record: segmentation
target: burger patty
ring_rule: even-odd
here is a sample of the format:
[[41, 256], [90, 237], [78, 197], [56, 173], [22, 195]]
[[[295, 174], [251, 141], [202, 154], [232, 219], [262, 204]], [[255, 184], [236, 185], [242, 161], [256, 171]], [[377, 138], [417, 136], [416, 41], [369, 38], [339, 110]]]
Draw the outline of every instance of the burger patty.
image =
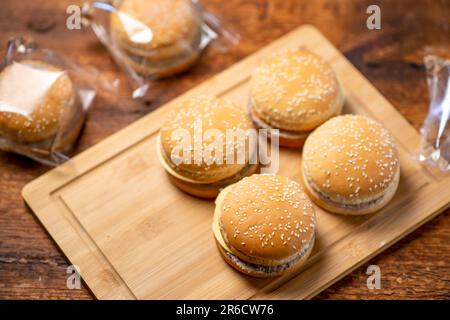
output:
[[231, 260], [240, 268], [244, 270], [247, 270], [253, 273], [270, 274], [274, 273], [276, 274], [288, 269], [293, 266], [296, 262], [302, 258], [310, 248], [312, 243], [314, 243], [315, 236], [313, 236], [310, 241], [310, 242], [298, 255], [294, 257], [289, 261], [283, 264], [275, 266], [268, 266], [250, 263], [244, 261], [237, 256], [224, 249], [222, 250], [227, 256]]
[[366, 202], [362, 202], [357, 204], [347, 204], [338, 202], [332, 199], [328, 196], [319, 191], [311, 184], [310, 185], [315, 193], [324, 201], [328, 203], [331, 203], [333, 206], [345, 209], [353, 210], [357, 210], [364, 209], [373, 205], [375, 205], [383, 200], [385, 194], [383, 194], [378, 197]]

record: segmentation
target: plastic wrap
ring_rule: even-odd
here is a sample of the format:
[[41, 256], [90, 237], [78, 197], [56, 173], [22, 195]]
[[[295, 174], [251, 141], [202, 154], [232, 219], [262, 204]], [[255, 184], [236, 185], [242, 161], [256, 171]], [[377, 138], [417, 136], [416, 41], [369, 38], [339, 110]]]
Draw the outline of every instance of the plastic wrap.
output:
[[429, 113], [421, 129], [422, 142], [418, 160], [427, 164], [433, 169], [443, 172], [450, 172], [450, 60], [446, 60], [435, 56], [425, 56], [425, 62], [430, 99]]
[[239, 42], [239, 36], [223, 27], [216, 16], [203, 10], [198, 0], [115, 0], [111, 1], [94, 1], [86, 3], [83, 7], [84, 25], [90, 25], [98, 38], [110, 52], [117, 64], [123, 69], [130, 79], [133, 91], [131, 97], [136, 98], [144, 96], [147, 91], [152, 80], [173, 75], [184, 71], [197, 61], [202, 51], [214, 40], [221, 36], [233, 45]]
[[21, 154], [48, 165], [57, 165], [66, 160], [81, 131], [86, 117], [86, 113], [96, 95], [96, 91], [92, 86], [96, 76], [95, 72], [83, 68], [70, 62], [61, 56], [47, 49], [39, 49], [35, 43], [25, 41], [21, 39], [13, 39], [9, 41], [6, 55], [0, 66], [0, 150]]

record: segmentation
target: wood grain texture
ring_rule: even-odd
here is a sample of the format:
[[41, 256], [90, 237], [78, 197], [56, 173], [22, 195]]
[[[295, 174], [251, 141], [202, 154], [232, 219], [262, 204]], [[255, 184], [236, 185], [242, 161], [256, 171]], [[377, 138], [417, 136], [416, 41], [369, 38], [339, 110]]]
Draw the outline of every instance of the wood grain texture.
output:
[[[71, 262], [80, 267], [83, 278], [98, 299], [227, 299], [266, 298], [299, 299], [311, 298], [360, 265], [433, 217], [450, 205], [450, 178], [436, 180], [409, 156], [419, 145], [420, 135], [343, 56], [318, 30], [309, 24], [298, 28], [198, 86], [74, 158], [69, 162], [27, 184], [22, 191], [24, 199]], [[299, 47], [305, 47], [329, 62], [340, 80], [345, 94], [344, 113], [368, 115], [382, 123], [396, 139], [401, 163], [401, 179], [395, 197], [384, 209], [373, 215], [350, 217], [332, 214], [316, 207], [317, 220], [316, 243], [304, 271], [296, 270], [276, 279], [256, 279], [238, 274], [224, 262], [211, 238], [213, 202], [197, 199], [177, 190], [167, 178], [156, 153], [158, 131], [170, 112], [179, 102], [189, 96], [209, 94], [230, 100], [245, 110], [248, 99], [249, 82], [252, 74], [262, 60], [275, 51]], [[288, 149], [280, 149], [278, 173], [300, 181], [301, 154]]]
[[[158, 82], [142, 103], [125, 100], [126, 88], [120, 89], [119, 98], [101, 98], [96, 101], [77, 151], [84, 150], [190, 88], [301, 24], [311, 23], [316, 25], [417, 129], [426, 115], [428, 99], [422, 62], [423, 55], [427, 53], [448, 54], [450, 46], [448, 35], [449, 8], [448, 1], [384, 1], [380, 4], [383, 16], [381, 31], [368, 31], [365, 26], [365, 9], [370, 1], [349, 0], [343, 1], [234, 1], [203, 1], [211, 11], [220, 12], [226, 23], [242, 35], [241, 44], [224, 54], [217, 43], [209, 48], [200, 62], [186, 74]], [[20, 191], [25, 184], [49, 169], [20, 157], [0, 153], [0, 298], [91, 298], [87, 290], [66, 290], [66, 260], [21, 200]], [[450, 298], [450, 272], [448, 266], [450, 262], [450, 217], [446, 212], [318, 296], [318, 298]], [[2, 53], [6, 39], [14, 35], [30, 34], [43, 45], [65, 53], [80, 62], [94, 64], [111, 78], [118, 77], [125, 81], [105, 51], [89, 32], [67, 31], [64, 26], [65, 10], [70, 1], [15, 1], [5, 0], [0, 11], [0, 37]], [[365, 270], [368, 264], [378, 264], [382, 271], [382, 290], [370, 291], [365, 286]]]

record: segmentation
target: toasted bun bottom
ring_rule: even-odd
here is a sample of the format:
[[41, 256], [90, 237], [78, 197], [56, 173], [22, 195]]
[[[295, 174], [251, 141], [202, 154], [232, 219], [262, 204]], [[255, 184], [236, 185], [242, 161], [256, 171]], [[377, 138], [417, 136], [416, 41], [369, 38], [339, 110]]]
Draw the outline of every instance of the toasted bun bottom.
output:
[[180, 73], [184, 71], [193, 65], [198, 59], [200, 55], [200, 51], [197, 51], [185, 56], [181, 58], [175, 58], [172, 60], [165, 61], [166, 66], [158, 66], [158, 61], [151, 60], [144, 57], [133, 56], [129, 55], [124, 57], [128, 64], [138, 73], [144, 76], [149, 77], [161, 78], [168, 77]]
[[[297, 149], [302, 148], [310, 132], [295, 132], [285, 131], [278, 128], [279, 132], [278, 137], [279, 141], [279, 145], [283, 147]], [[257, 116], [253, 110], [249, 102], [248, 112], [251, 119], [254, 125], [259, 129], [266, 129], [268, 130], [273, 129], [277, 129], [272, 127]], [[271, 140], [271, 132], [269, 131], [268, 136]]]
[[191, 195], [203, 198], [210, 199], [215, 198], [223, 188], [238, 181], [244, 177], [249, 176], [253, 174], [258, 172], [259, 168], [258, 164], [250, 164], [235, 175], [229, 178], [216, 182], [208, 184], [191, 183], [177, 178], [166, 171], [172, 183], [176, 186], [181, 190]]
[[253, 277], [262, 278], [268, 278], [273, 277], [280, 276], [288, 272], [294, 268], [298, 268], [305, 263], [312, 251], [314, 243], [313, 240], [307, 251], [300, 257], [292, 263], [287, 263], [283, 265], [273, 266], [267, 266], [252, 264], [244, 261], [237, 256], [233, 254], [222, 246], [219, 241], [216, 240], [217, 248], [218, 246], [219, 251], [226, 262], [235, 269], [240, 272], [248, 275]]
[[293, 138], [289, 135], [290, 136], [286, 135], [281, 131], [280, 130], [279, 139], [279, 145], [283, 147], [289, 148], [296, 149], [302, 148], [305, 142], [308, 135], [309, 134], [305, 134], [297, 138]]
[[347, 215], [364, 215], [373, 213], [383, 208], [391, 201], [395, 194], [398, 187], [400, 175], [400, 171], [397, 172], [393, 181], [390, 187], [386, 189], [384, 193], [378, 199], [365, 202], [355, 205], [337, 203], [330, 199], [327, 199], [325, 195], [321, 195], [319, 192], [315, 191], [306, 178], [302, 169], [302, 178], [305, 191], [308, 195], [317, 205], [330, 212]]

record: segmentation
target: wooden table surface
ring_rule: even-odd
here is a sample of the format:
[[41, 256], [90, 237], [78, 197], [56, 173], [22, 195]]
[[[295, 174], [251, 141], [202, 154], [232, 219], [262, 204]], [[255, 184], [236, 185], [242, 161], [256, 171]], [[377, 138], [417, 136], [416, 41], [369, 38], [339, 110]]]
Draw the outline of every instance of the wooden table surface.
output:
[[[30, 36], [44, 46], [67, 55], [78, 63], [95, 65], [102, 73], [104, 79], [121, 79], [121, 85], [116, 96], [104, 95], [96, 99], [76, 152], [81, 152], [170, 100], [300, 25], [308, 23], [317, 26], [403, 115], [418, 130], [427, 112], [429, 99], [425, 79], [423, 57], [429, 52], [450, 58], [450, 0], [393, 0], [389, 1], [355, 0], [202, 0], [205, 6], [222, 18], [228, 28], [241, 35], [240, 45], [232, 47], [219, 41], [208, 48], [201, 60], [187, 73], [155, 83], [143, 101], [129, 101], [125, 77], [121, 74], [106, 51], [98, 42], [90, 30], [67, 31], [65, 24], [67, 5], [82, 1], [66, 0], [2, 0], [0, 15], [0, 55], [4, 54], [7, 40], [12, 36]], [[22, 157], [0, 152], [0, 299], [91, 299], [92, 295], [85, 286], [78, 290], [69, 290], [66, 285], [68, 261], [21, 199], [22, 186], [50, 169]], [[317, 299], [450, 299], [450, 210], [446, 211], [319, 295]], [[378, 4], [381, 9], [382, 22], [381, 30], [368, 30], [366, 26], [366, 8], [371, 4]], [[381, 290], [368, 290], [366, 284], [366, 269], [371, 263], [381, 267]]]

